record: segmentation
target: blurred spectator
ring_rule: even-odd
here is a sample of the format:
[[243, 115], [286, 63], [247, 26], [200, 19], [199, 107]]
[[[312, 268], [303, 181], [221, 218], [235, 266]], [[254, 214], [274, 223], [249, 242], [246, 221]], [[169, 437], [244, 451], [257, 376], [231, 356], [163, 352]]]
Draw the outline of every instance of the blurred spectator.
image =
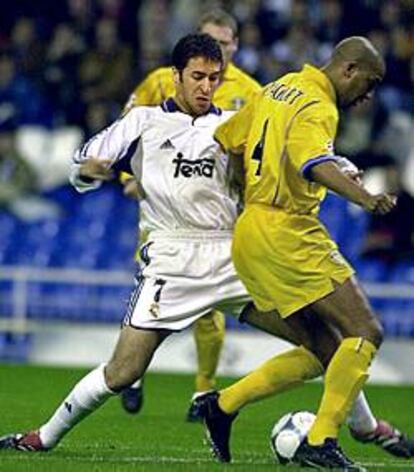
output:
[[84, 50], [84, 44], [81, 38], [75, 31], [71, 25], [67, 23], [60, 23], [55, 29], [46, 54], [46, 62], [44, 70], [44, 79], [48, 93], [49, 99], [52, 103], [55, 113], [55, 124], [59, 125], [72, 124], [80, 124], [83, 111], [82, 105], [79, 99], [79, 94], [80, 84], [77, 72], [79, 67], [81, 56]]
[[386, 190], [390, 193], [394, 194], [398, 199], [398, 203], [395, 209], [387, 215], [372, 215], [369, 224], [368, 231], [362, 251], [363, 257], [371, 257], [380, 258], [391, 264], [401, 259], [414, 256], [414, 197], [408, 193], [402, 185], [401, 173], [396, 165], [387, 166], [385, 173], [386, 179]]
[[263, 85], [275, 80], [280, 77], [283, 73], [284, 68], [283, 67], [274, 56], [270, 54], [265, 51], [261, 51], [260, 54], [258, 68], [255, 72], [254, 77]]
[[304, 63], [309, 63], [321, 66], [329, 56], [330, 48], [321, 47], [314, 35], [312, 29], [306, 20], [302, 23], [298, 21], [291, 25], [285, 37], [281, 40], [276, 42], [272, 47], [272, 53], [277, 61], [282, 65], [282, 74], [286, 73], [290, 71], [297, 71], [301, 69]]
[[141, 69], [143, 76], [152, 70], [167, 62], [168, 40], [167, 42], [169, 27], [169, 9], [166, 0], [144, 0], [138, 12], [139, 18], [138, 22], [139, 40], [141, 47], [141, 58], [140, 56]]
[[386, 62], [387, 72], [383, 82], [378, 92], [378, 98], [389, 111], [400, 110], [405, 110], [412, 113], [414, 110], [414, 100], [412, 96], [412, 88], [414, 84], [414, 77], [413, 62], [414, 54], [410, 50], [410, 43], [409, 34], [405, 28], [400, 27], [389, 32], [383, 29], [379, 28], [369, 31], [368, 36], [375, 46], [380, 50], [384, 57]]
[[[191, 32], [195, 25], [200, 14], [200, 5], [197, 1], [191, 0], [172, 0], [168, 8], [169, 15], [168, 16], [168, 25], [166, 33], [166, 37], [168, 44], [165, 45], [167, 51], [170, 51], [180, 37]], [[157, 9], [159, 14], [168, 7], [161, 1]], [[157, 17], [159, 20], [164, 21], [163, 14]], [[211, 2], [202, 2], [206, 4]]]
[[11, 34], [11, 38], [10, 49], [13, 55], [18, 71], [31, 80], [40, 85], [44, 64], [45, 46], [38, 36], [36, 22], [30, 18], [24, 17], [18, 19], [14, 25]]
[[[260, 0], [244, 0], [242, 1], [234, 1], [232, 6], [232, 10], [236, 18], [243, 24], [247, 22], [257, 23], [256, 20], [257, 15], [262, 3], [265, 3]], [[220, 3], [222, 9], [228, 10], [227, 2], [224, 1]]]
[[17, 152], [15, 147], [14, 132], [11, 125], [9, 130], [6, 125], [0, 131], [0, 179], [1, 183], [0, 188], [0, 207], [6, 207], [18, 197], [29, 192], [34, 191], [36, 178], [34, 172], [21, 156]]
[[88, 139], [103, 129], [111, 123], [117, 117], [117, 112], [111, 104], [106, 101], [103, 100], [99, 101], [92, 102], [87, 106], [85, 116], [84, 126], [85, 136], [85, 140]]
[[0, 54], [0, 126], [3, 121], [13, 121], [14, 125], [18, 126], [28, 124], [32, 124], [45, 126], [49, 126], [52, 121], [52, 116], [51, 111], [36, 85], [23, 75], [18, 72], [13, 58], [9, 53]]
[[251, 22], [246, 22], [241, 28], [239, 36], [241, 46], [238, 50], [235, 56], [235, 62], [243, 69], [251, 75], [255, 76], [260, 66], [260, 33], [255, 23]]
[[345, 37], [349, 35], [349, 26], [343, 19], [344, 7], [343, 3], [339, 0], [321, 0], [320, 5], [320, 19], [316, 31], [316, 36], [319, 41], [333, 45]]
[[131, 48], [121, 43], [118, 35], [117, 26], [114, 20], [108, 19], [102, 19], [97, 22], [95, 33], [95, 39], [93, 48], [84, 54], [82, 58], [79, 71], [79, 75], [81, 83], [81, 98], [87, 104], [93, 101], [104, 99], [120, 103], [125, 101], [132, 86], [133, 55]]
[[350, 159], [359, 169], [366, 169], [371, 167], [384, 166], [388, 165], [392, 160], [390, 156], [384, 153], [384, 138], [389, 116], [385, 109], [373, 100], [370, 100], [353, 107], [346, 112], [346, 119], [341, 121], [341, 125], [336, 142], [336, 150], [338, 154], [343, 155]]
[[68, 15], [71, 21], [74, 25], [76, 30], [83, 34], [84, 38], [88, 38], [92, 30], [96, 20], [96, 2], [93, 0], [67, 0]]
[[38, 192], [37, 181], [35, 173], [21, 155], [16, 151], [14, 126], [10, 123], [9, 125], [4, 125], [0, 130], [0, 208], [6, 209], [22, 219], [31, 221], [43, 218], [58, 216], [60, 212], [58, 207], [53, 203], [37, 195]]
[[399, 26], [401, 17], [401, 6], [399, 0], [383, 0], [379, 5], [379, 20], [381, 25], [386, 31], [390, 31]]

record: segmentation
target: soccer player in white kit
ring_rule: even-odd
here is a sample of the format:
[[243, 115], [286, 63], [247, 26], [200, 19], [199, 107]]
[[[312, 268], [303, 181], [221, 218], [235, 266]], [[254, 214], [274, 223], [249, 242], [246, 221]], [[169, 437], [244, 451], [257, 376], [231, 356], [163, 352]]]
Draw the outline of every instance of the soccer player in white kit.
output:
[[[172, 52], [177, 94], [158, 107], [137, 107], [93, 138], [77, 152], [71, 181], [80, 192], [94, 189], [113, 177], [113, 169], [129, 164], [141, 186], [141, 229], [149, 234], [141, 251], [142, 267], [136, 278], [136, 286], [131, 295], [123, 327], [110, 362], [94, 369], [77, 383], [49, 420], [37, 430], [24, 434], [11, 434], [0, 438], [0, 449], [15, 449], [25, 451], [44, 451], [52, 448], [80, 421], [103, 404], [107, 399], [143, 376], [157, 348], [170, 333], [183, 329], [215, 307], [238, 312], [248, 299], [247, 291], [238, 279], [232, 264], [230, 246], [238, 203], [229, 185], [229, 160], [212, 137], [215, 128], [232, 114], [215, 108], [210, 101], [218, 83], [223, 62], [219, 45], [207, 34], [196, 34], [183, 37]], [[247, 310], [245, 316], [248, 322], [266, 331], [289, 339], [275, 316], [258, 314]], [[312, 364], [312, 371], [298, 373], [299, 381], [319, 376], [324, 371], [321, 362], [307, 348], [301, 347], [290, 351], [307, 357]], [[360, 411], [356, 416], [365, 424], [373, 417], [362, 395], [356, 405]], [[271, 394], [271, 384], [259, 386], [258, 395], [262, 395], [264, 389]], [[261, 381], [272, 383], [272, 376], [265, 376]], [[272, 364], [282, 358], [283, 354], [272, 359]], [[276, 368], [275, 377], [284, 382]]]
[[143, 193], [140, 208], [140, 229], [147, 234], [146, 242], [141, 250], [142, 266], [136, 278], [136, 285], [131, 295], [122, 329], [111, 360], [105, 365], [101, 365], [80, 380], [47, 423], [37, 431], [15, 438], [15, 449], [42, 450], [53, 448], [77, 422], [96, 409], [109, 397], [130, 385], [144, 374], [156, 349], [170, 333], [184, 329], [215, 307], [238, 311], [249, 299], [247, 292], [237, 276], [231, 260], [232, 231], [237, 214], [238, 201], [231, 193], [228, 183], [229, 174], [228, 159], [213, 138], [214, 129], [233, 112], [223, 112], [211, 104], [212, 94], [219, 83], [223, 62], [221, 50], [217, 42], [206, 34], [192, 34], [181, 39], [173, 50], [173, 62], [177, 93], [175, 99], [166, 100], [160, 107], [135, 107], [123, 117], [95, 136], [76, 153], [71, 178], [73, 184], [81, 192], [98, 188], [102, 182], [112, 178], [114, 168], [128, 164], [139, 182]]

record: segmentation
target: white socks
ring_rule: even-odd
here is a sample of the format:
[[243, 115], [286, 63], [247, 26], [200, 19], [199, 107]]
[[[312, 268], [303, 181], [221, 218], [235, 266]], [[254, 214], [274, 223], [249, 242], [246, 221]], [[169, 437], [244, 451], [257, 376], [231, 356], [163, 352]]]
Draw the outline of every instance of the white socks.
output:
[[[40, 436], [42, 443], [45, 448], [52, 448], [61, 440], [63, 436], [75, 426], [80, 421], [101, 406], [110, 396], [115, 395], [106, 384], [104, 376], [104, 365], [100, 365], [80, 380], [61, 404], [47, 423], [40, 427]], [[364, 434], [373, 432], [377, 426], [377, 422], [370, 409], [363, 392], [360, 392], [356, 399], [347, 421], [351, 429], [359, 433]], [[136, 388], [140, 385], [141, 379], [132, 386]], [[198, 396], [205, 392], [196, 392], [192, 399]]]
[[131, 385], [130, 388], [134, 389], [138, 389], [140, 388], [142, 383], [142, 379], [139, 379]]
[[363, 435], [365, 434], [372, 433], [376, 428], [378, 424], [376, 419], [373, 414], [370, 408], [363, 392], [361, 391], [357, 397], [352, 408], [347, 420], [348, 426], [354, 431]]
[[95, 410], [101, 405], [111, 396], [115, 394], [107, 387], [104, 376], [104, 364], [102, 364], [80, 380], [61, 404], [50, 419], [39, 430], [42, 443], [45, 448], [51, 448], [55, 446], [69, 430], [70, 430], [80, 421]]

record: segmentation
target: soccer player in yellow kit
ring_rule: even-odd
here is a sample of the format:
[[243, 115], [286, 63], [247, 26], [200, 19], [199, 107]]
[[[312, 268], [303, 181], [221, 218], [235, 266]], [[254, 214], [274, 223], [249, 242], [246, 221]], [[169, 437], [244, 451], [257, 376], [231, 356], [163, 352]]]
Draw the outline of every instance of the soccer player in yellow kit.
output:
[[[233, 243], [233, 260], [238, 274], [248, 290], [257, 309], [263, 313], [273, 311], [285, 327], [298, 335], [303, 334], [303, 344], [311, 353], [323, 340], [317, 325], [332, 327], [340, 333], [342, 338], [326, 369], [324, 392], [316, 419], [305, 442], [299, 447], [294, 460], [304, 466], [335, 468], [352, 471], [365, 470], [347, 458], [337, 445], [338, 431], [368, 376], [368, 368], [382, 341], [382, 329], [355, 278], [353, 269], [340, 254], [336, 245], [318, 219], [319, 206], [328, 188], [371, 212], [388, 213], [395, 205], [395, 199], [387, 194], [372, 195], [340, 170], [333, 148], [338, 122], [338, 107], [349, 107], [369, 98], [372, 90], [383, 78], [385, 71], [384, 61], [369, 41], [360, 37], [351, 37], [338, 44], [329, 63], [321, 70], [306, 64], [301, 72], [289, 74], [268, 85], [260, 96], [218, 128], [215, 136], [225, 150], [234, 154], [244, 153], [245, 191], [245, 208], [236, 224]], [[310, 356], [299, 355], [292, 349], [292, 355], [273, 359], [279, 362], [279, 369], [272, 369], [266, 364], [233, 386], [217, 394], [208, 394], [198, 400], [204, 414], [210, 442], [217, 458], [226, 461], [230, 460], [228, 445], [231, 423], [239, 409], [247, 403], [298, 385], [298, 379], [308, 380], [314, 374]], [[273, 375], [274, 379], [266, 379], [264, 373]], [[314, 344], [305, 345], [312, 337]]]
[[[236, 20], [223, 10], [216, 9], [200, 17], [198, 28], [200, 32], [209, 34], [219, 42], [223, 53], [224, 61], [224, 72], [219, 86], [214, 94], [213, 101], [216, 106], [225, 110], [236, 110], [249, 101], [262, 89], [259, 84], [231, 62], [232, 57], [238, 47], [237, 26]], [[196, 322], [194, 328], [194, 336], [197, 350], [198, 370], [195, 382], [195, 391], [193, 400], [199, 395], [215, 388], [215, 375], [224, 338], [225, 328], [224, 315], [218, 311], [214, 311]], [[175, 86], [171, 67], [161, 67], [148, 75], [144, 81], [140, 83], [132, 94], [125, 108], [127, 110], [136, 105], [158, 105], [167, 98], [175, 95]], [[122, 403], [125, 409], [132, 413], [137, 413], [141, 408], [143, 396], [142, 380], [122, 393]], [[136, 182], [124, 176], [125, 193], [136, 197]], [[196, 406], [192, 401], [187, 414], [187, 421], [196, 421], [200, 420]]]

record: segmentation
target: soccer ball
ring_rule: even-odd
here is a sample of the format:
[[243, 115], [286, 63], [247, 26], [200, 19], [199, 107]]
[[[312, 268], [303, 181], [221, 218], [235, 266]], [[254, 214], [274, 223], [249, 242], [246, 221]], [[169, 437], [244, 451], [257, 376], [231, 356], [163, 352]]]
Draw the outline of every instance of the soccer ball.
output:
[[299, 412], [290, 412], [277, 421], [272, 430], [271, 435], [271, 445], [276, 459], [282, 464], [286, 464], [291, 461], [298, 448], [305, 438], [309, 431], [315, 419], [315, 414], [305, 411], [301, 411]]

